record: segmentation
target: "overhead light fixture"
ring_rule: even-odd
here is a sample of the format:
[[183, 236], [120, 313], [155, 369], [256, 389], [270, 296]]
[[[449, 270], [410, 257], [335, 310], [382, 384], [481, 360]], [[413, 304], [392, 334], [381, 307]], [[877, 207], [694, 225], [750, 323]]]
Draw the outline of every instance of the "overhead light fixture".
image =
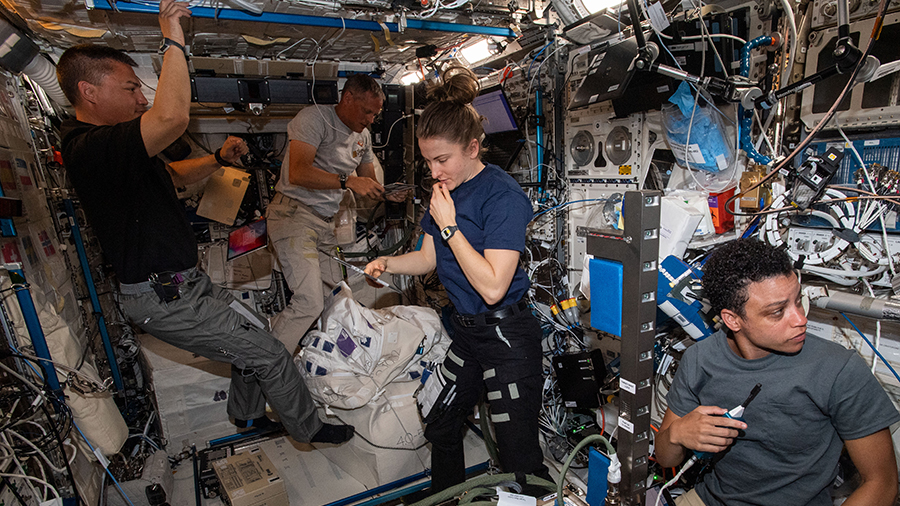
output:
[[412, 72], [400, 77], [400, 81], [402, 85], [409, 85], [417, 83], [421, 81], [421, 75], [417, 72]]
[[489, 57], [492, 53], [489, 47], [489, 42], [486, 38], [478, 42], [459, 51], [468, 63], [473, 64]]

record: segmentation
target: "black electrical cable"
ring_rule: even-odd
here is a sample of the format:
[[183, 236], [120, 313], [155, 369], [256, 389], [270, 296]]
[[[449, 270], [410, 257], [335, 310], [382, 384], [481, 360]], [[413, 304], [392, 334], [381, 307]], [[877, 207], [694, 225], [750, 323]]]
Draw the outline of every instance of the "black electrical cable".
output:
[[359, 258], [363, 257], [370, 258], [376, 258], [380, 256], [384, 256], [391, 255], [404, 246], [409, 240], [415, 227], [413, 223], [406, 220], [404, 222], [410, 224], [404, 227], [404, 234], [398, 242], [384, 249], [379, 249], [372, 247], [369, 241], [368, 233], [371, 228], [369, 224], [374, 220], [374, 214], [382, 202], [380, 202], [373, 210], [367, 223], [366, 228], [367, 252], [344, 252], [343, 255], [348, 258]]
[[[354, 428], [354, 433], [364, 441], [368, 444], [376, 448], [388, 450], [416, 451], [422, 448], [428, 444], [427, 441], [418, 446], [414, 448], [410, 448], [388, 447], [375, 444], [370, 441], [361, 434]], [[335, 418], [342, 423], [346, 425], [349, 425], [338, 416], [335, 415]]]
[[[2, 432], [16, 424], [32, 416], [36, 412], [36, 408], [37, 407], [30, 403], [26, 410], [24, 414], [16, 418], [12, 419], [0, 428], [0, 432]], [[13, 394], [14, 395], [13, 400], [23, 398], [27, 393], [27, 391], [20, 391]], [[7, 395], [6, 395], [5, 391], [2, 397], [5, 399]], [[12, 416], [12, 413], [8, 413], [9, 416]]]
[[[44, 438], [36, 440], [30, 440], [33, 445], [38, 448], [49, 451], [58, 448], [62, 455], [62, 459], [66, 469], [68, 478], [71, 484], [73, 492], [78, 503], [85, 503], [78, 490], [72, 471], [69, 465], [63, 442], [63, 437], [59, 429], [54, 422], [52, 417], [44, 402], [39, 402], [40, 407], [47, 419], [51, 429], [47, 436], [55, 436], [56, 447], [50, 447], [49, 443], [53, 441], [43, 441]], [[69, 419], [71, 412], [66, 404], [62, 402], [58, 404], [59, 413]], [[12, 421], [3, 428], [4, 431], [10, 427], [24, 420], [24, 416]], [[50, 386], [45, 383], [44, 390], [48, 390]], [[17, 358], [23, 358], [34, 361], [27, 357], [21, 356]], [[29, 434], [25, 432], [20, 436], [24, 437]], [[13, 451], [20, 449], [13, 445]], [[68, 436], [69, 427], [66, 432], [66, 436]], [[31, 407], [34, 408], [34, 403], [31, 403]]]

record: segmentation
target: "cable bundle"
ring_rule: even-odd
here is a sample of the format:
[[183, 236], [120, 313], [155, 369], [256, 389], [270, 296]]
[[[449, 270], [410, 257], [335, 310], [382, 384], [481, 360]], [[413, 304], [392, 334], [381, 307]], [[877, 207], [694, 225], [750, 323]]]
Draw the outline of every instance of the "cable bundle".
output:
[[[875, 163], [869, 169], [869, 175], [876, 194], [880, 196], [893, 197], [900, 197], [900, 173], [882, 165]], [[864, 189], [869, 186], [866, 177], [864, 168], [860, 168], [854, 174], [854, 180], [859, 188]], [[900, 210], [900, 205], [894, 202], [888, 201], [884, 201], [886, 206], [891, 210], [896, 211]]]

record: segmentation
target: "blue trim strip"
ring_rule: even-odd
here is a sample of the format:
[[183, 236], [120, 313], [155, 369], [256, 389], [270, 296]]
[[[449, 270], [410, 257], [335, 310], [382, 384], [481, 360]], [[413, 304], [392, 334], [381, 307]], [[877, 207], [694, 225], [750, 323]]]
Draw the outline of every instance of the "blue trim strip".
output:
[[[543, 127], [541, 122], [543, 121], [542, 94], [542, 89], [539, 83], [535, 90], [535, 113], [538, 120], [536, 128], [537, 152], [537, 167], [538, 183], [543, 185], [544, 181], [543, 176], [544, 152], [543, 145], [544, 140], [543, 135]], [[543, 192], [543, 186], [540, 185], [537, 192], [541, 195], [540, 200], [543, 202], [546, 198]]]
[[[412, 482], [430, 476], [430, 469], [414, 474], [380, 486], [347, 497], [343, 499], [326, 504], [325, 506], [343, 506], [351, 504], [361, 500], [366, 499], [375, 495], [384, 493]], [[427, 485], [430, 481], [423, 484]]]
[[[341, 28], [379, 32], [383, 31], [382, 24], [372, 21], [269, 12], [264, 12], [258, 15], [235, 9], [216, 9], [205, 7], [190, 7], [193, 17], [201, 18], [283, 24], [293, 25]], [[470, 25], [420, 20], [407, 20], [407, 28], [439, 32], [468, 33], [476, 35], [497, 36], [515, 38], [517, 34], [508, 28]], [[102, 10], [136, 13], [158, 14], [158, 6], [148, 5], [115, 1], [115, 9], [104, 0], [96, 0], [91, 8]], [[398, 23], [385, 23], [390, 32], [399, 33]]]
[[[396, 481], [346, 498], [341, 500], [326, 504], [325, 506], [344, 506], [352, 504], [358, 500], [401, 486], [412, 479], [413, 481], [431, 473], [430, 469], [419, 473]], [[430, 486], [431, 481], [430, 480], [363, 502], [356, 504], [356, 506], [377, 506], [394, 500], [409, 494], [417, 492]], [[489, 466], [489, 461], [484, 462], [470, 467], [465, 471], [467, 477], [473, 474], [487, 470]]]

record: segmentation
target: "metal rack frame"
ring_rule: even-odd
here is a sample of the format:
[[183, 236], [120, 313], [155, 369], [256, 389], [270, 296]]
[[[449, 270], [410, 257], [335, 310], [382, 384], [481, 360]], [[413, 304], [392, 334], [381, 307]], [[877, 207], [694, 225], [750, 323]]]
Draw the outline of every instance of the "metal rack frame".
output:
[[644, 190], [626, 192], [623, 200], [624, 230], [621, 236], [605, 231], [587, 229], [583, 231], [587, 238], [587, 253], [595, 257], [621, 263], [623, 267], [619, 425], [617, 452], [622, 465], [622, 478], [620, 490], [623, 505], [644, 505], [648, 469], [653, 373], [653, 350], [656, 332], [660, 203], [662, 195], [659, 191]]

